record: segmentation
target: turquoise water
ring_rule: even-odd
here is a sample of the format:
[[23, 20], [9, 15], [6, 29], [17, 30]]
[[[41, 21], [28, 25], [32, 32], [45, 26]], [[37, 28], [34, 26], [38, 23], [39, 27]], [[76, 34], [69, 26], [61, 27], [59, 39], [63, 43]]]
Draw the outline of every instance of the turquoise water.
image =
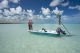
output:
[[[27, 31], [28, 28], [26, 24], [0, 24], [0, 53], [80, 53], [80, 24], [67, 24], [65, 25], [69, 31], [72, 35], [73, 36], [66, 36], [60, 37], [56, 37], [48, 35], [43, 36], [45, 35], [32, 34], [28, 32]], [[47, 29], [48, 30], [55, 30], [56, 29], [56, 25], [52, 24], [34, 24], [33, 26], [35, 30], [41, 29], [43, 27]]]

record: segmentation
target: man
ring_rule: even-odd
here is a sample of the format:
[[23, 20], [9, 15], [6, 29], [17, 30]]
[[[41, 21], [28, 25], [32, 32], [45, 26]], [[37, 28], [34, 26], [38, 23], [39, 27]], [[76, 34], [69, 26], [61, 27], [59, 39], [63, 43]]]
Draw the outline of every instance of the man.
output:
[[28, 23], [29, 30], [32, 30], [32, 20], [29, 20]]
[[59, 36], [61, 32], [63, 34], [66, 35], [65, 31], [63, 31], [59, 26], [56, 30], [56, 31], [58, 34]]

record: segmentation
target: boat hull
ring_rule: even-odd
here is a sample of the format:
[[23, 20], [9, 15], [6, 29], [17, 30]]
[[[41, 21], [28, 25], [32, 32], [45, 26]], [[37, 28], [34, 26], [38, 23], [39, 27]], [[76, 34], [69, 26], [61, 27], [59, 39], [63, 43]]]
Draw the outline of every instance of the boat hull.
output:
[[47, 30], [47, 32], [40, 30], [36, 31], [38, 30], [28, 30], [28, 32], [35, 34], [52, 34], [57, 35], [57, 33], [58, 32], [54, 31]]

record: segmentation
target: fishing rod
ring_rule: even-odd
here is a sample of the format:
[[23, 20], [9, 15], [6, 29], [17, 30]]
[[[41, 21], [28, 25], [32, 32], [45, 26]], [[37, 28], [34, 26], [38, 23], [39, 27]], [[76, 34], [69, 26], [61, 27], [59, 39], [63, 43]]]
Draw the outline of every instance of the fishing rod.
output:
[[69, 34], [70, 36], [70, 33], [67, 29], [62, 22], [61, 23], [65, 29]]

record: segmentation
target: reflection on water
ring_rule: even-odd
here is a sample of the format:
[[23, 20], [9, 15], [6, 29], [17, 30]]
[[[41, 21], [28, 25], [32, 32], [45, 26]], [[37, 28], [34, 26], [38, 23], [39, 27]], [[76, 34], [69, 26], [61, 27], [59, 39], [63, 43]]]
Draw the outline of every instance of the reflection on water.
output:
[[[70, 32], [71, 32], [72, 36], [66, 36], [56, 37], [52, 35], [42, 34], [34, 34], [27, 32], [27, 25], [25, 24], [0, 24], [0, 53], [80, 53], [80, 34], [79, 36], [80, 32], [80, 27], [79, 29], [80, 25], [80, 24], [68, 24], [70, 25], [67, 24], [66, 26]], [[56, 26], [51, 24], [47, 24], [41, 25], [37, 24], [33, 26], [35, 30], [41, 29], [43, 27], [49, 30], [50, 29], [51, 30], [55, 30], [56, 28]]]

